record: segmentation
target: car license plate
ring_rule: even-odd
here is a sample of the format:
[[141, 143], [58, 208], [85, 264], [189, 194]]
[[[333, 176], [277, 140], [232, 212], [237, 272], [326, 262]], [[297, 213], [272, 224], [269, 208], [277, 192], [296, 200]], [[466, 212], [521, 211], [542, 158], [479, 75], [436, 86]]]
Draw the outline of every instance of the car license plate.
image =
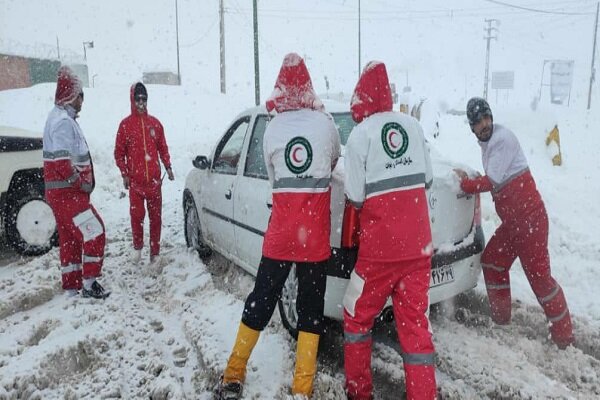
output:
[[434, 287], [453, 282], [455, 278], [454, 276], [453, 265], [442, 265], [442, 266], [432, 269], [431, 274], [430, 287]]

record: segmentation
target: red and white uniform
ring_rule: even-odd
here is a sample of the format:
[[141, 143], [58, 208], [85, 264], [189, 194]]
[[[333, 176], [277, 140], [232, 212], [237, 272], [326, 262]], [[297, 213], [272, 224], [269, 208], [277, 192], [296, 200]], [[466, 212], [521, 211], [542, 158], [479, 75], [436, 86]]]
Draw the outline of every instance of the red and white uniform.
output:
[[326, 260], [330, 257], [330, 186], [332, 166], [340, 156], [340, 143], [338, 133], [331, 116], [321, 111], [309, 109], [301, 109], [279, 113], [269, 124], [264, 135], [263, 149], [269, 177], [273, 188], [272, 195], [273, 204], [271, 218], [263, 241], [263, 256], [277, 260], [308, 262], [316, 262]]
[[76, 121], [76, 110], [69, 104], [81, 93], [81, 83], [71, 70], [63, 66], [59, 71], [55, 101], [55, 106], [49, 115], [44, 129], [43, 146], [45, 190], [46, 199], [51, 207], [56, 218], [59, 237], [63, 289], [81, 289], [83, 278], [94, 278], [100, 275], [104, 257], [105, 235], [103, 221], [90, 202], [90, 194], [94, 187], [94, 174], [92, 161], [86, 141], [81, 128]]
[[171, 164], [163, 127], [159, 120], [145, 112], [140, 114], [135, 107], [134, 94], [136, 83], [130, 87], [131, 114], [120, 122], [117, 134], [114, 155], [116, 163], [123, 177], [128, 177], [130, 181], [129, 195], [130, 201], [130, 212], [133, 242], [133, 248], [140, 250], [143, 246], [143, 223], [145, 216], [144, 200], [147, 205], [150, 224], [150, 255], [159, 255], [160, 249], [162, 203], [161, 186], [161, 160], [166, 168], [170, 168]]
[[359, 123], [350, 134], [345, 150], [345, 192], [350, 202], [360, 210], [360, 242], [357, 261], [344, 300], [344, 308], [346, 388], [350, 399], [370, 399], [372, 395], [372, 382], [370, 365], [372, 340], [370, 333], [375, 318], [382, 310], [388, 298], [392, 297], [399, 339], [403, 354], [408, 399], [434, 399], [436, 395], [434, 363], [434, 348], [427, 314], [429, 302], [428, 294], [431, 268], [432, 243], [425, 187], [432, 182], [431, 164], [422, 129], [416, 119], [402, 113], [392, 112], [391, 94], [384, 64], [373, 62], [366, 66], [356, 87], [351, 106], [354, 120]]
[[551, 275], [550, 263], [548, 251], [548, 219], [545, 207], [537, 188], [518, 140], [511, 130], [494, 123], [491, 138], [486, 142], [480, 142], [483, 164], [486, 175], [473, 179], [464, 179], [461, 183], [462, 190], [467, 193], [478, 193], [491, 191], [496, 210], [502, 222], [486, 246], [481, 259], [493, 320], [498, 324], [509, 324], [511, 317], [511, 296], [509, 271], [514, 261], [518, 257], [532, 288], [550, 323], [551, 338], [562, 348], [573, 342], [572, 322], [564, 294], [560, 286]]

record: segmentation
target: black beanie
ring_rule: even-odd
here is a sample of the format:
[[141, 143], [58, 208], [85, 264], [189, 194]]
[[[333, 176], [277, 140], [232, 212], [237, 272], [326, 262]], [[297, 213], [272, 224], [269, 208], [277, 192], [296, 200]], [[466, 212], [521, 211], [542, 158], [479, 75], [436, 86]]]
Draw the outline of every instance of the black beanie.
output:
[[146, 88], [141, 82], [137, 82], [134, 89], [134, 99], [139, 95], [143, 95], [147, 98], [148, 96]]

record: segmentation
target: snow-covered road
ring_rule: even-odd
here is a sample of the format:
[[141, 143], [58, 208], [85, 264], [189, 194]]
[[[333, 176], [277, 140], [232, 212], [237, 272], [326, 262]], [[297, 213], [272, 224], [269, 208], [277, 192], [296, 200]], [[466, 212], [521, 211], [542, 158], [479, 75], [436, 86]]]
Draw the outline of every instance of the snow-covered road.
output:
[[[126, 87], [88, 88], [80, 122], [89, 142], [98, 180], [92, 199], [107, 226], [106, 258], [102, 282], [113, 294], [105, 301], [65, 297], [59, 287], [58, 248], [38, 258], [9, 258], [9, 264], [0, 267], [0, 399], [212, 399], [212, 391], [232, 347], [245, 298], [252, 286], [251, 277], [217, 257], [205, 263], [186, 248], [183, 235], [182, 190], [194, 156], [208, 153], [235, 114], [246, 106], [239, 97], [197, 93], [186, 88], [151, 85], [149, 111], [163, 120], [177, 180], [163, 185], [163, 259], [157, 268], [149, 268], [147, 249], [143, 255], [144, 264], [135, 267], [128, 261], [131, 242], [127, 201], [112, 154], [118, 121], [129, 111]], [[600, 145], [600, 118], [596, 114], [548, 112], [498, 108], [497, 117], [516, 129], [546, 203], [550, 219], [550, 249], [553, 271], [566, 294], [574, 319], [576, 346], [560, 352], [547, 338], [546, 322], [518, 262], [511, 273], [514, 312], [512, 325], [498, 328], [489, 322], [482, 284], [459, 300], [458, 307], [431, 314], [438, 359], [437, 382], [444, 399], [600, 399], [600, 299], [597, 294], [597, 269], [600, 250], [596, 229], [600, 221], [597, 149]], [[281, 325], [277, 313], [261, 337], [250, 361], [244, 399], [288, 399], [292, 376], [295, 344]], [[42, 84], [26, 89], [0, 92], [0, 120], [4, 124], [39, 131], [52, 104], [53, 84]], [[389, 323], [377, 329], [373, 360], [376, 399], [399, 399], [403, 384], [402, 364]], [[314, 399], [343, 399], [343, 352], [339, 326], [323, 339]], [[431, 145], [456, 161], [481, 170], [479, 149], [462, 117], [444, 115], [440, 121], [440, 133]], [[545, 129], [560, 119], [565, 166], [553, 167], [544, 147]], [[483, 227], [488, 238], [499, 223], [489, 194], [482, 196]], [[198, 117], [196, 110], [211, 110]]]
[[[125, 238], [109, 243], [105, 281], [111, 282], [112, 295], [105, 301], [65, 297], [58, 286], [59, 273], [54, 262], [56, 250], [31, 262], [18, 262], [0, 269], [0, 336], [0, 399], [98, 398], [211, 399], [213, 387], [224, 364], [234, 337], [245, 295], [253, 283], [250, 277], [218, 256], [205, 263], [181, 244], [168, 242], [161, 263], [156, 266], [130, 264], [127, 260], [129, 242]], [[600, 397], [600, 333], [576, 318], [577, 346], [560, 352], [548, 339], [545, 320], [539, 308], [515, 303], [513, 325], [501, 327], [491, 324], [482, 296], [472, 291], [457, 299], [455, 307], [446, 304], [433, 309], [432, 322], [438, 358], [437, 369], [438, 386], [444, 399], [509, 399], [532, 398], [590, 399]], [[292, 374], [295, 344], [275, 316], [262, 336], [250, 363], [245, 398], [287, 399]], [[383, 323], [376, 328], [373, 363], [377, 399], [396, 399], [403, 388], [402, 360], [398, 352], [393, 324]], [[343, 357], [341, 328], [334, 324], [322, 341], [314, 399], [343, 399]]]

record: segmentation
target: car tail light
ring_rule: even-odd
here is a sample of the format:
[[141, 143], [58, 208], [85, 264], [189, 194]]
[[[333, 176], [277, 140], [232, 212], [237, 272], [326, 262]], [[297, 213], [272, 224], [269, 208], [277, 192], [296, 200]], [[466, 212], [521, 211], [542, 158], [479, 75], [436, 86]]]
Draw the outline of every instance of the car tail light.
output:
[[346, 248], [351, 248], [358, 247], [359, 241], [359, 210], [353, 206], [349, 201], [346, 201], [343, 218], [341, 238], [341, 247]]
[[481, 207], [480, 194], [478, 193], [476, 194], [475, 195], [475, 203], [474, 212], [473, 225], [476, 226], [480, 226], [482, 222], [481, 211]]

